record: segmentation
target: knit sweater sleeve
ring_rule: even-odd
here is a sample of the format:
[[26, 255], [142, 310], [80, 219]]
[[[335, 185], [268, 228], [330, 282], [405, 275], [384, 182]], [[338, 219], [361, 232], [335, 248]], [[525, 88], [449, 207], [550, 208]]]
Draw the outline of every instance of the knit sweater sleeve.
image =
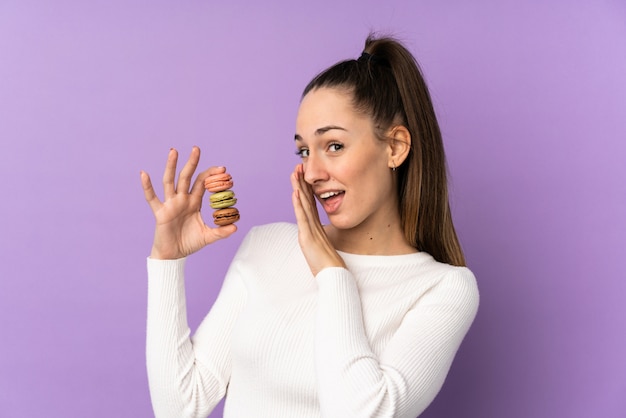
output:
[[[246, 293], [237, 271], [237, 256], [227, 274], [219, 294], [212, 308], [192, 338], [187, 320], [184, 281], [185, 260], [148, 260], [148, 304], [146, 354], [149, 387], [155, 418], [206, 417], [224, 396], [229, 381], [231, 365], [230, 348], [230, 338], [234, 323], [246, 300]], [[238, 253], [245, 251], [245, 239]]]
[[398, 417], [413, 418], [420, 414], [432, 401], [440, 389], [451, 365], [454, 356], [475, 316], [478, 304], [478, 292], [473, 274], [467, 268], [454, 268], [435, 286], [422, 296], [412, 309], [407, 313], [383, 352], [376, 356], [370, 347], [364, 325], [362, 308], [357, 285], [351, 273], [343, 268], [330, 268], [321, 271], [316, 277], [319, 289], [318, 309], [316, 331], [316, 362], [321, 410], [324, 417]]

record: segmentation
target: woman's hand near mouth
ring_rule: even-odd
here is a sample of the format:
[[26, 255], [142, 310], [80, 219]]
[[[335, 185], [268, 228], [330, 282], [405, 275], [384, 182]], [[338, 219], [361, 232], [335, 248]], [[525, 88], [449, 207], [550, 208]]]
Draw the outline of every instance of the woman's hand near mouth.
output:
[[302, 164], [298, 164], [291, 176], [291, 181], [293, 190], [292, 199], [299, 233], [298, 238], [301, 249], [314, 276], [324, 268], [333, 267], [341, 267], [346, 268], [346, 265], [329, 240], [320, 221], [315, 200], [315, 196], [310, 185], [304, 179], [304, 172]]

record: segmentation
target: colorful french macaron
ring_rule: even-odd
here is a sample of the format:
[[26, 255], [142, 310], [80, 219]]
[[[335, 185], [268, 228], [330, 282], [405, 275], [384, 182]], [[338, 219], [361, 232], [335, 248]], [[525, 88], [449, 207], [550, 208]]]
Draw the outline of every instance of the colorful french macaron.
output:
[[212, 175], [206, 178], [204, 185], [205, 189], [210, 192], [213, 193], [224, 191], [233, 188], [233, 183], [232, 176], [227, 173], [222, 173], [220, 174]]
[[218, 209], [213, 213], [214, 223], [219, 226], [229, 225], [236, 222], [240, 219], [240, 215], [238, 209], [233, 207], [228, 207], [230, 208]]
[[214, 193], [210, 197], [210, 206], [214, 209], [221, 209], [230, 207], [236, 204], [237, 200], [234, 196], [234, 192], [231, 190], [225, 190], [220, 192]]
[[230, 190], [233, 186], [233, 180], [231, 175], [227, 173], [222, 173], [209, 176], [205, 179], [204, 186], [206, 190], [212, 193], [209, 197], [210, 206], [215, 210], [213, 214], [214, 225], [223, 226], [232, 224], [240, 219], [240, 215], [238, 209], [233, 207], [237, 201], [234, 192]]

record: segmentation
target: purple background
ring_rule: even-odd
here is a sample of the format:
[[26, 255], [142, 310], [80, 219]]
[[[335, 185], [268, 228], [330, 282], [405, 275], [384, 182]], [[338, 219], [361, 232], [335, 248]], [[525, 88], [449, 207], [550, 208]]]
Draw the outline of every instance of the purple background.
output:
[[0, 417], [147, 417], [152, 415], [145, 372], [146, 257], [150, 249], [153, 220], [140, 188], [139, 169], [145, 169], [159, 183], [168, 148], [176, 147], [185, 159], [194, 143], [203, 147], [202, 165], [226, 165], [234, 176], [242, 214], [239, 234], [190, 258], [187, 283], [190, 324], [195, 328], [211, 304], [232, 254], [251, 225], [293, 219], [288, 177], [297, 160], [292, 139], [300, 91], [316, 72], [340, 59], [358, 56], [369, 29], [392, 32], [403, 39], [419, 59], [429, 83], [445, 137], [452, 180], [453, 211], [469, 264], [479, 280], [482, 298], [479, 314], [458, 355], [444, 388], [424, 417], [551, 417], [626, 417], [625, 255], [626, 251], [626, 7], [623, 1], [319, 1], [303, 3], [288, 1], [55, 1], [5, 0], [0, 5], [0, 178], [3, 182], [0, 213]]

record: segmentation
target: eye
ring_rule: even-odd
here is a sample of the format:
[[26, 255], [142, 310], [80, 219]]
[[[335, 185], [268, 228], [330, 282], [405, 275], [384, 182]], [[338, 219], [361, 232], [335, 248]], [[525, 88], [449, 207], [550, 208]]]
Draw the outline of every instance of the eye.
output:
[[309, 153], [309, 150], [306, 148], [300, 148], [294, 153], [297, 155], [301, 158], [305, 158], [308, 157]]
[[328, 149], [332, 152], [337, 152], [344, 148], [344, 145], [336, 142], [332, 142], [334, 143], [329, 144]]

